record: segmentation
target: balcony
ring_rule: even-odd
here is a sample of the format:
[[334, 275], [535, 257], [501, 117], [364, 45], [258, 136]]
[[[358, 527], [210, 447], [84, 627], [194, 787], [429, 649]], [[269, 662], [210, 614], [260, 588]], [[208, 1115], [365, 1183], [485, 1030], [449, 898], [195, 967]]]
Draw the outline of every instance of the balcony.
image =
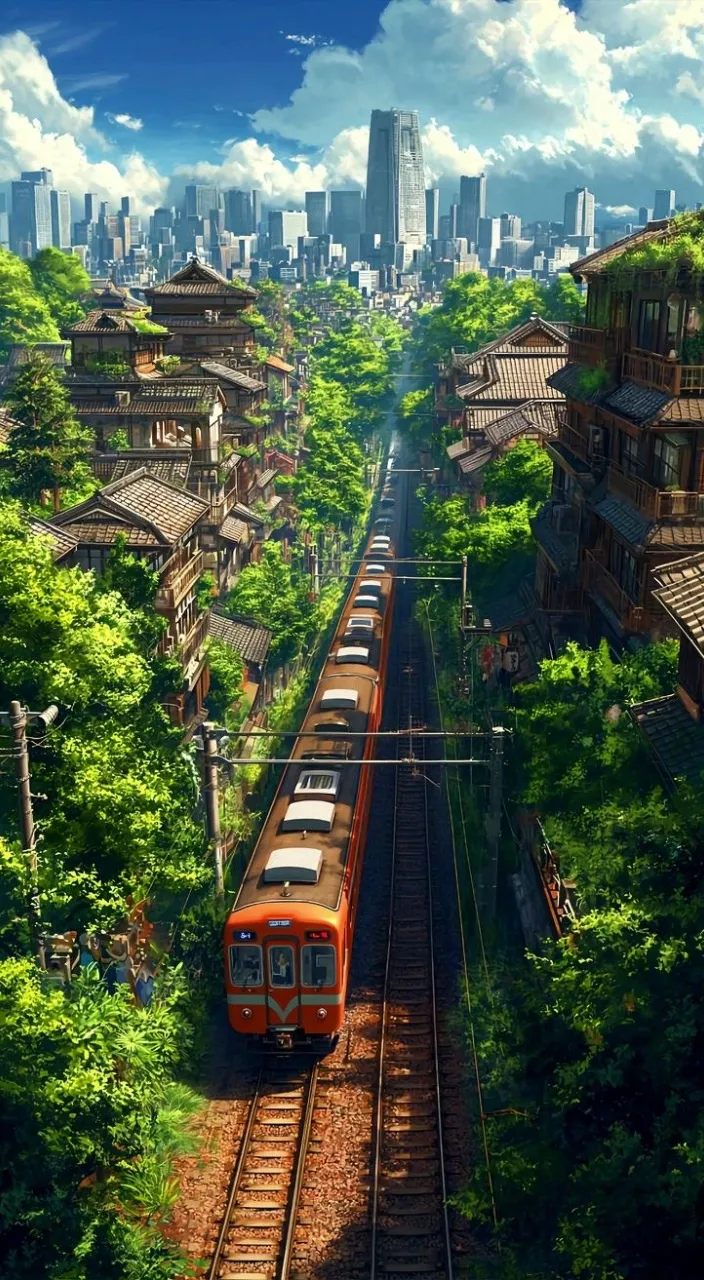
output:
[[198, 617], [180, 646], [179, 654], [184, 673], [190, 667], [194, 659], [198, 657], [208, 635], [209, 611], [205, 611]]
[[671, 359], [651, 352], [635, 349], [623, 355], [623, 378], [661, 391], [674, 397], [685, 396], [698, 396], [704, 393], [704, 366], [682, 365]]
[[591, 463], [590, 443], [586, 435], [571, 425], [565, 416], [560, 415], [558, 419], [558, 441], [562, 443], [579, 458], [586, 463]]
[[704, 494], [692, 491], [659, 489], [639, 478], [624, 472], [614, 464], [610, 464], [608, 475], [608, 488], [615, 496], [624, 498], [645, 515], [655, 520], [700, 519], [704, 518]]
[[615, 334], [603, 328], [571, 325], [569, 329], [568, 354], [568, 361], [591, 367], [595, 367], [604, 364], [616, 355], [616, 338]]
[[587, 593], [600, 596], [616, 616], [624, 631], [641, 634], [647, 630], [652, 620], [643, 608], [635, 604], [601, 560], [599, 554], [586, 550], [583, 563], [584, 567], [582, 581], [582, 585]]
[[181, 548], [167, 563], [158, 588], [155, 601], [156, 607], [161, 611], [173, 611], [203, 573], [204, 565], [203, 552], [199, 550], [195, 554], [189, 553], [188, 548]]

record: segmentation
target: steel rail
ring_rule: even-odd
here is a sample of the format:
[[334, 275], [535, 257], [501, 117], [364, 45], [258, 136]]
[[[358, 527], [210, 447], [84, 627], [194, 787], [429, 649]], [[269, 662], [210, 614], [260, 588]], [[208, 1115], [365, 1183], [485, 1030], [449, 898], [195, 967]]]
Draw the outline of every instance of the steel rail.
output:
[[208, 1280], [217, 1280], [222, 1253], [227, 1239], [232, 1216], [240, 1186], [250, 1144], [263, 1083], [264, 1072], [261, 1068], [251, 1100], [246, 1123], [230, 1183], [226, 1205], [211, 1264], [208, 1273]]
[[293, 1256], [294, 1239], [306, 1160], [311, 1132], [319, 1069], [319, 1062], [315, 1061], [308, 1079], [305, 1105], [286, 1221], [286, 1226], [280, 1263], [276, 1280], [289, 1280]]

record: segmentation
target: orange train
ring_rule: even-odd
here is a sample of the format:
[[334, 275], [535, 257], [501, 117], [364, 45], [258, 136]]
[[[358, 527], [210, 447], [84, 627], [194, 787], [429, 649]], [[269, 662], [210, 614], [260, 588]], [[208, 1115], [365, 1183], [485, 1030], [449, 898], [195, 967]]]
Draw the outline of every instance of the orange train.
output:
[[353, 762], [374, 757], [376, 738], [350, 735], [376, 732], [381, 724], [393, 612], [394, 576], [390, 562], [394, 554], [398, 516], [395, 499], [389, 486], [381, 499], [379, 515], [367, 543], [364, 560], [344, 608], [324, 668], [301, 729], [312, 736], [298, 737], [225, 927], [224, 946], [228, 1014], [232, 1028], [264, 1046], [281, 1050], [305, 1047], [325, 1052], [333, 1045], [343, 1022], [371, 794], [373, 766]]

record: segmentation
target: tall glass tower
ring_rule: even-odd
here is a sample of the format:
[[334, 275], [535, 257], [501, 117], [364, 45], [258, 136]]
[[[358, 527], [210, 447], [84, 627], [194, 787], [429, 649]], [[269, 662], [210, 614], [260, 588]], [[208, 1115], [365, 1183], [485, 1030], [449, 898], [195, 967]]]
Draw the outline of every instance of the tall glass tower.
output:
[[401, 243], [421, 245], [425, 242], [425, 180], [418, 112], [372, 110], [368, 158], [365, 229], [368, 234], [379, 234], [383, 243]]

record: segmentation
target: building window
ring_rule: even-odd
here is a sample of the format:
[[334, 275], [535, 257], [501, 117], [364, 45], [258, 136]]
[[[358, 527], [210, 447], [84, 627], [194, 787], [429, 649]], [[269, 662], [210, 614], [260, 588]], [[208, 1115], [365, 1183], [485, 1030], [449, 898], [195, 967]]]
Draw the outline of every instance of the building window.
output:
[[640, 576], [638, 563], [634, 556], [619, 542], [612, 540], [609, 557], [610, 563], [610, 571], [622, 589], [633, 603], [637, 603], [640, 595]]
[[680, 450], [675, 442], [666, 436], [656, 436], [654, 446], [653, 473], [657, 486], [663, 489], [678, 489], [680, 482]]
[[619, 434], [619, 464], [624, 473], [631, 475], [636, 475], [639, 471], [638, 448], [638, 442], [633, 437], [622, 431]]
[[642, 301], [639, 308], [638, 331], [638, 348], [648, 351], [657, 351], [661, 306], [660, 301]]

